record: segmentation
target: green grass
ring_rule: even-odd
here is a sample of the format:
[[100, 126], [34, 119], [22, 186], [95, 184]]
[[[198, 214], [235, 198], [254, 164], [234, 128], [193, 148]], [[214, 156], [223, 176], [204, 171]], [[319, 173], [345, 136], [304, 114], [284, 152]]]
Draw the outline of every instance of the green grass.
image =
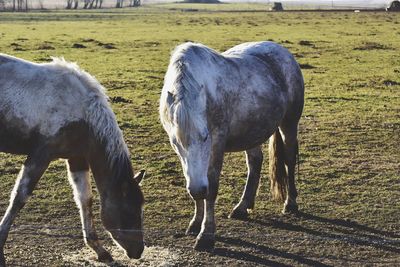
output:
[[[146, 197], [145, 216], [146, 239], [149, 244], [169, 247], [180, 252], [180, 265], [268, 265], [280, 263], [294, 265], [314, 265], [318, 263], [338, 265], [395, 265], [400, 263], [400, 212], [400, 56], [400, 15], [391, 13], [314, 13], [220, 12], [229, 4], [208, 6], [207, 12], [181, 12], [180, 9], [196, 8], [196, 5], [167, 4], [128, 10], [35, 12], [24, 14], [0, 13], [0, 52], [39, 62], [49, 61], [49, 56], [62, 56], [71, 61], [75, 61], [99, 80], [108, 90], [109, 96], [130, 99], [132, 103], [111, 103], [130, 149], [135, 171], [144, 168], [149, 172], [142, 186]], [[225, 161], [216, 213], [218, 237], [217, 250], [212, 254], [192, 252], [191, 248], [194, 238], [181, 236], [191, 217], [193, 207], [185, 188], [185, 183], [178, 158], [173, 152], [158, 119], [158, 100], [170, 54], [175, 46], [189, 40], [203, 43], [221, 52], [244, 41], [272, 40], [282, 44], [294, 53], [302, 67], [306, 85], [305, 107], [300, 126], [300, 177], [298, 181], [300, 209], [307, 214], [299, 217], [280, 216], [281, 205], [270, 200], [266, 155], [256, 207], [249, 222], [231, 221], [227, 216], [240, 197], [245, 181], [246, 171], [244, 153], [227, 154]], [[63, 265], [61, 253], [71, 253], [83, 247], [80, 237], [78, 212], [74, 205], [63, 161], [54, 162], [40, 182], [34, 195], [19, 215], [5, 248], [6, 255], [11, 265]], [[13, 184], [24, 158], [0, 153], [0, 214], [5, 211]], [[21, 231], [20, 225], [69, 227], [63, 230], [53, 230], [50, 234], [42, 230]], [[66, 234], [75, 238], [56, 238], [53, 234]], [[74, 44], [81, 44], [87, 48], [73, 48]], [[232, 5], [231, 10], [239, 10], [243, 7]]]
[[166, 3], [164, 4], [160, 4], [152, 5], [151, 8], [155, 8], [166, 9], [172, 11], [177, 10], [193, 12], [198, 11], [224, 12], [252, 11], [267, 11], [273, 6], [269, 4], [253, 3], [220, 3], [216, 4], [188, 3]]

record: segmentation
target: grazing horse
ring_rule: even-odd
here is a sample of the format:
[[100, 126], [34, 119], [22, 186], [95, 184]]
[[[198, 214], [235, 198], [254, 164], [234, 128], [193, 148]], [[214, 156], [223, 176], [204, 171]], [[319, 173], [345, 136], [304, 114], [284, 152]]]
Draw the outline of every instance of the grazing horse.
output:
[[144, 200], [139, 183], [145, 172], [142, 171], [134, 178], [129, 152], [121, 131], [117, 124], [116, 118], [109, 105], [103, 88], [96, 79], [74, 64], [55, 58], [52, 63], [36, 64], [0, 53], [0, 151], [13, 154], [28, 155], [22, 167], [11, 195], [10, 203], [0, 224], [0, 266], [6, 266], [3, 250], [11, 226], [18, 213], [32, 193], [38, 181], [52, 160], [62, 158], [67, 159], [68, 176], [73, 189], [75, 200], [80, 210], [84, 238], [87, 245], [96, 252], [100, 261], [112, 261], [112, 257], [102, 246], [95, 231], [92, 215], [92, 198], [89, 173], [90, 167], [100, 195], [101, 205], [101, 217], [103, 224], [115, 242], [122, 247], [130, 258], [139, 258], [144, 248], [142, 229], [142, 207]]
[[304, 101], [304, 83], [300, 68], [292, 55], [284, 48], [272, 42], [257, 42], [238, 45], [221, 54], [201, 44], [187, 43], [178, 46], [172, 55], [165, 79], [160, 101], [160, 117], [164, 128], [168, 134], [171, 145], [180, 158], [187, 184], [187, 188], [195, 203], [195, 214], [186, 232], [198, 234], [194, 249], [203, 250], [213, 249], [215, 241], [215, 229], [214, 208], [219, 185], [219, 178], [225, 152], [245, 151], [248, 169], [247, 183], [240, 201], [229, 215], [233, 218], [247, 218], [249, 209], [254, 208], [255, 196], [258, 188], [263, 157], [261, 145], [270, 138], [269, 148], [271, 191], [274, 198], [285, 202], [283, 212], [296, 212], [298, 208], [296, 202], [297, 192], [295, 186], [295, 164], [298, 151], [297, 132]]

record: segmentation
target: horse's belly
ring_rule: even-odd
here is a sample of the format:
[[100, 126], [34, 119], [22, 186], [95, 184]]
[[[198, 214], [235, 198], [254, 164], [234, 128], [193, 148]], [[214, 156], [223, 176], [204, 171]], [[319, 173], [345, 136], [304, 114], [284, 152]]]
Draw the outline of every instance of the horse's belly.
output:
[[242, 151], [250, 149], [260, 145], [266, 141], [277, 129], [282, 119], [284, 112], [284, 107], [279, 105], [272, 108], [266, 108], [261, 111], [249, 113], [249, 116], [240, 116], [232, 119], [229, 129], [229, 133], [226, 145], [226, 151], [232, 152], [235, 151]]
[[230, 136], [227, 141], [226, 146], [226, 152], [231, 152], [244, 151], [253, 148], [262, 144], [267, 141], [272, 134], [273, 134], [276, 129], [277, 128], [273, 128], [268, 129], [254, 129], [247, 132], [242, 135], [238, 136]]
[[46, 136], [42, 134], [36, 129], [31, 129], [25, 125], [22, 121], [16, 120], [12, 122], [5, 119], [0, 116], [0, 152], [24, 155], [28, 155], [35, 151], [39, 147], [46, 147], [51, 154], [56, 158], [68, 158], [72, 156], [80, 155], [84, 154], [87, 149], [88, 141], [88, 126], [83, 121], [71, 122], [64, 126], [55, 134], [51, 136]]
[[2, 127], [1, 122], [0, 123], [0, 152], [4, 152], [9, 153], [26, 155], [30, 153], [35, 145], [35, 141], [33, 136], [27, 136], [20, 133], [20, 132], [13, 129], [9, 129]]

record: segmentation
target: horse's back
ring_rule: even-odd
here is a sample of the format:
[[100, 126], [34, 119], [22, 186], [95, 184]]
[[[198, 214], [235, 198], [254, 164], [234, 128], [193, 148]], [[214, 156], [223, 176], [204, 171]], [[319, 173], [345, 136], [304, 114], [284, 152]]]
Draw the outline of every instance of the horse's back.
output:
[[248, 55], [255, 56], [265, 60], [280, 60], [282, 65], [290, 65], [296, 62], [292, 55], [287, 49], [280, 45], [276, 43], [268, 41], [261, 42], [250, 42], [241, 44], [234, 47], [221, 54], [227, 57], [232, 56], [236, 56], [242, 57]]
[[281, 81], [281, 86], [283, 91], [287, 91], [288, 103], [289, 112], [296, 113], [301, 113], [304, 101], [304, 82], [300, 67], [292, 54], [284, 47], [274, 42], [264, 41], [266, 42], [253, 42], [240, 44], [230, 49], [222, 54], [226, 57], [247, 58], [252, 61], [254, 57], [265, 63], [269, 72], [275, 77], [276, 81]]
[[276, 43], [268, 41], [263, 42], [256, 42], [244, 43], [236, 46], [221, 54], [227, 57], [238, 57], [245, 58], [246, 56], [255, 57], [264, 62], [268, 64], [270, 68], [275, 68], [282, 73], [286, 77], [297, 76], [296, 78], [300, 79], [302, 84], [302, 76], [300, 68], [294, 57], [287, 49], [280, 45]]
[[0, 151], [19, 153], [23, 154], [31, 150], [31, 146], [40, 139], [45, 139], [58, 134], [63, 127], [73, 122], [81, 121], [85, 118], [84, 111], [85, 106], [84, 97], [81, 90], [72, 87], [78, 87], [82, 86], [73, 76], [69, 75], [67, 70], [58, 69], [50, 64], [38, 64], [5, 55], [0, 55], [0, 143]]

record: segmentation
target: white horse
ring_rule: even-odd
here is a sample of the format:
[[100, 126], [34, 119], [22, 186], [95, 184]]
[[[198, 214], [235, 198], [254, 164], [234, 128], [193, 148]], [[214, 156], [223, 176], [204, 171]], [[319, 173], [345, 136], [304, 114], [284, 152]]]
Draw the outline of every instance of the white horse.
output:
[[284, 212], [296, 212], [298, 208], [296, 203], [295, 170], [296, 156], [298, 152], [297, 132], [304, 101], [304, 83], [300, 68], [292, 55], [284, 48], [272, 42], [243, 43], [221, 54], [201, 44], [187, 43], [178, 46], [172, 55], [165, 79], [160, 101], [160, 113], [161, 121], [169, 137], [171, 145], [180, 158], [188, 190], [195, 202], [195, 214], [189, 225], [187, 232], [198, 234], [194, 249], [205, 250], [215, 247], [215, 230], [214, 209], [219, 183], [219, 178], [225, 152], [245, 151], [248, 168], [247, 183], [239, 204], [232, 210], [231, 218], [247, 218], [249, 209], [254, 208], [255, 196], [258, 188], [263, 157], [261, 145], [270, 138], [270, 169], [271, 191], [274, 198], [284, 200]]
[[102, 246], [95, 231], [92, 213], [92, 198], [89, 173], [89, 166], [92, 171], [101, 199], [101, 217], [103, 224], [115, 242], [123, 248], [130, 258], [139, 258], [144, 248], [142, 228], [142, 207], [144, 199], [138, 184], [145, 173], [143, 171], [134, 179], [129, 153], [121, 131], [118, 126], [115, 116], [109, 105], [103, 88], [96, 79], [82, 70], [75, 64], [54, 58], [52, 63], [36, 64], [0, 53], [0, 152], [27, 155], [27, 159], [22, 167], [11, 195], [9, 206], [0, 224], [0, 266], [6, 266], [3, 250], [10, 228], [19, 211], [32, 193], [38, 181], [52, 160], [59, 158], [67, 158], [67, 163], [69, 180], [73, 188], [75, 200], [80, 210], [84, 238], [87, 245], [96, 252], [100, 261], [112, 261], [112, 257]]

